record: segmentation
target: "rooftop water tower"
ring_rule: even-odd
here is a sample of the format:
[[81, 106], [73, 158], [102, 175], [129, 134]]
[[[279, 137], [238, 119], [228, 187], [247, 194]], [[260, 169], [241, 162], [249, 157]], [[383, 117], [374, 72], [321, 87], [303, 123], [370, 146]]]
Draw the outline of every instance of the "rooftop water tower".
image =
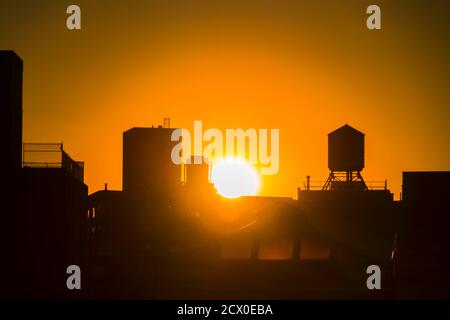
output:
[[368, 189], [361, 175], [361, 172], [364, 167], [364, 134], [357, 130], [346, 124], [343, 126], [328, 134], [328, 165], [330, 172], [330, 174], [322, 190], [353, 189], [366, 190]]

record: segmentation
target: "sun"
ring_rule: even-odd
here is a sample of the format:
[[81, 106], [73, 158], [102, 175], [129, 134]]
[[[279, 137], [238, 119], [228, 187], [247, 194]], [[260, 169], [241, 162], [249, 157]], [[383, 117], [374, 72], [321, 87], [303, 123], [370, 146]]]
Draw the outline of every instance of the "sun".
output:
[[230, 157], [218, 161], [213, 165], [211, 175], [211, 180], [213, 183], [219, 194], [226, 198], [237, 198], [241, 196], [251, 196], [256, 195], [259, 189], [260, 182], [260, 178], [255, 168], [244, 160]]

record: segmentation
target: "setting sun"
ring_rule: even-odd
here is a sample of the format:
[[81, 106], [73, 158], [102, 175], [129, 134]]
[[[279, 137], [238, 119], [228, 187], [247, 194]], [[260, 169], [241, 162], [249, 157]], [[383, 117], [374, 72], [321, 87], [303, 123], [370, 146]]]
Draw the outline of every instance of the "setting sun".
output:
[[249, 164], [244, 160], [233, 158], [227, 158], [218, 161], [212, 168], [211, 179], [219, 194], [226, 198], [237, 198], [241, 196], [251, 196], [256, 195], [259, 189], [260, 181], [257, 171]]

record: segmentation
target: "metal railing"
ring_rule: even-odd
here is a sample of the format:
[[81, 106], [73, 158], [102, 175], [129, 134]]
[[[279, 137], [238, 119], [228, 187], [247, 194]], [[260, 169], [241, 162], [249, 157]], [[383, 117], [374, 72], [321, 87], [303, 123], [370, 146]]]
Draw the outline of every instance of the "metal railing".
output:
[[22, 168], [62, 168], [83, 182], [84, 179], [84, 162], [74, 161], [63, 149], [63, 143], [23, 143], [22, 156]]
[[[364, 181], [366, 184], [368, 189], [371, 190], [387, 190], [387, 180], [383, 180], [385, 181]], [[326, 182], [327, 181], [309, 181], [309, 189], [308, 188], [308, 182], [304, 180], [303, 184], [303, 188], [302, 190], [322, 190]]]

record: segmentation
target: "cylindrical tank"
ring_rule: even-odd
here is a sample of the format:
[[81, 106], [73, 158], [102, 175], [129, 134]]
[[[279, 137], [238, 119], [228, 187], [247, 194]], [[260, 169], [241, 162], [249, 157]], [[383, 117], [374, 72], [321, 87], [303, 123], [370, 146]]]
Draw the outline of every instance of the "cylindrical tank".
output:
[[206, 159], [201, 156], [192, 156], [188, 164], [185, 164], [184, 169], [184, 181], [187, 185], [194, 186], [199, 186], [211, 183], [209, 182], [209, 165]]
[[331, 171], [361, 171], [364, 167], [364, 134], [357, 130], [346, 124], [343, 126], [328, 134], [328, 166]]

